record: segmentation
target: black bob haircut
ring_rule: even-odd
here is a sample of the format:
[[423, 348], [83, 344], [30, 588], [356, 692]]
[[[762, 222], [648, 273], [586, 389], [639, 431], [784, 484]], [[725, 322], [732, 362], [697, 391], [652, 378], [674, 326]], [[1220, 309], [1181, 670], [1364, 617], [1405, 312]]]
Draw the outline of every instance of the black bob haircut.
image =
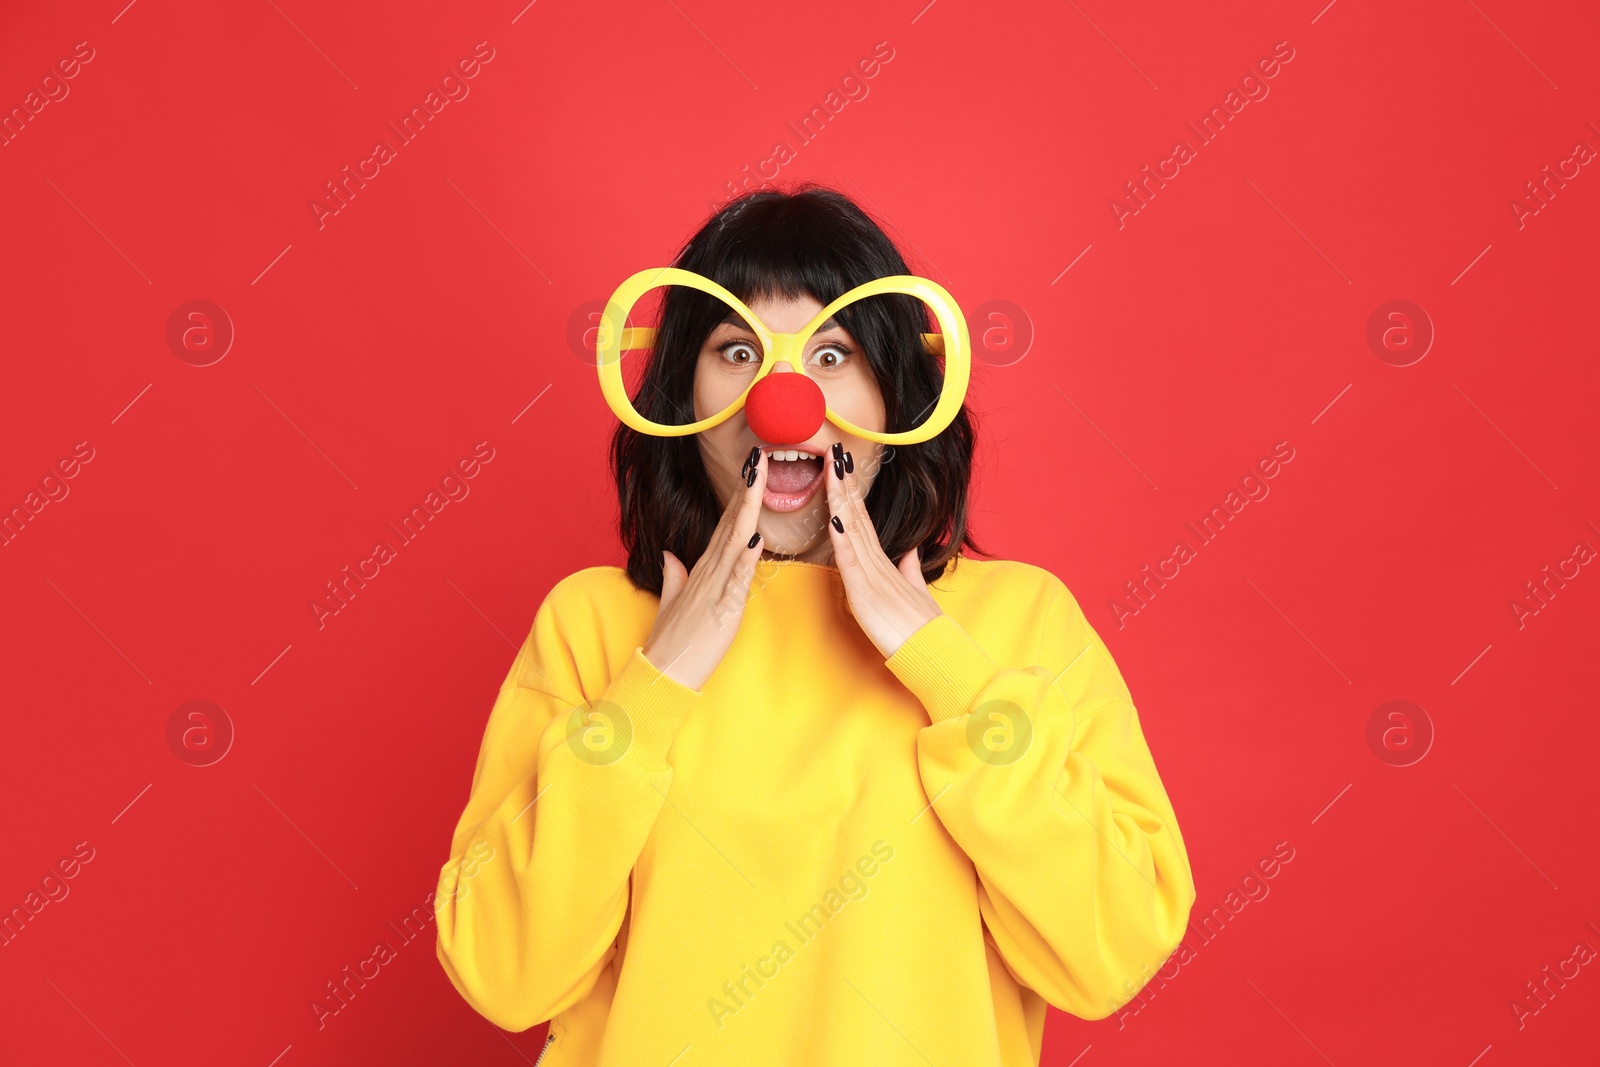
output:
[[[913, 273], [884, 231], [843, 193], [809, 183], [788, 192], [764, 189], [741, 196], [718, 210], [681, 249], [672, 265], [713, 279], [747, 304], [760, 298], [810, 296], [825, 305], [856, 286], [878, 277]], [[665, 437], [643, 434], [619, 423], [611, 442], [610, 465], [620, 501], [620, 537], [628, 556], [626, 571], [635, 586], [660, 596], [663, 587], [662, 550], [669, 549], [691, 570], [702, 554], [722, 512], [694, 436]], [[907, 446], [883, 446], [883, 461], [865, 502], [884, 551], [895, 562], [909, 549], [920, 548], [924, 580], [935, 581], [964, 548], [984, 556], [968, 528], [968, 503], [975, 435], [965, 404], [947, 428], [928, 441]], [[890, 433], [910, 428], [921, 421], [937, 402], [942, 378], [919, 335], [932, 329], [926, 307], [913, 296], [883, 293], [843, 308], [836, 316], [863, 349], [882, 396]], [[693, 421], [693, 380], [702, 345], [728, 310], [718, 299], [683, 286], [670, 286], [663, 294], [657, 335], [633, 404], [652, 421], [677, 424]], [[815, 526], [828, 521], [824, 506]]]

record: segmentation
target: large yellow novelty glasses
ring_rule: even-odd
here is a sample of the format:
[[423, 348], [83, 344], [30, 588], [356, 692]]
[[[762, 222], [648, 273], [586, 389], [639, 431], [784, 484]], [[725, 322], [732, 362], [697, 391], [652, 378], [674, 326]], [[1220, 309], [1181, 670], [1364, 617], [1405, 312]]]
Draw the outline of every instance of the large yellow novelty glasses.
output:
[[[784, 438], [771, 443], [799, 443], [814, 434], [824, 418], [845, 432], [873, 442], [898, 445], [926, 441], [944, 430], [960, 410], [969, 382], [971, 353], [968, 327], [960, 308], [945, 289], [929, 279], [911, 275], [883, 276], [851, 289], [825, 306], [797, 333], [774, 333], [732, 292], [700, 274], [672, 267], [643, 270], [624, 280], [601, 313], [596, 343], [597, 369], [603, 394], [620, 421], [640, 432], [664, 437], [684, 436], [715, 427], [751, 403], [750, 424], [764, 437], [756, 415], [762, 411], [766, 425], [783, 427]], [[867, 297], [899, 293], [917, 298], [932, 312], [940, 332], [921, 335], [929, 356], [943, 355], [943, 392], [925, 419], [909, 430], [890, 432], [871, 431], [849, 421], [827, 404], [814, 380], [801, 384], [808, 375], [802, 355], [811, 336], [839, 310]], [[682, 285], [718, 298], [743, 320], [761, 341], [762, 361], [751, 383], [726, 408], [700, 420], [681, 424], [660, 424], [638, 413], [628, 395], [621, 367], [623, 352], [652, 348], [657, 332], [653, 327], [628, 327], [629, 315], [640, 298], [655, 288]], [[768, 382], [791, 376], [770, 374], [778, 362], [786, 362], [797, 373], [790, 382]], [[807, 411], [808, 403], [818, 405], [821, 417], [795, 416], [796, 410]]]

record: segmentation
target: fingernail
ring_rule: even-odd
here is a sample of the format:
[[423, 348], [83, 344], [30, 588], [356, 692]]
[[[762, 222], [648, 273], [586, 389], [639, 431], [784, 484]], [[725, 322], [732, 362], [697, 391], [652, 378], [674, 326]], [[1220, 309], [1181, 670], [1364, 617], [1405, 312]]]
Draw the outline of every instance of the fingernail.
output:
[[756, 480], [758, 472], [758, 467], [751, 467], [747, 473], [746, 482], [747, 488], [753, 486]]
[[844, 476], [844, 467], [842, 461], [836, 458], [833, 462], [833, 468], [837, 479], [842, 480]]
[[846, 451], [843, 456], [843, 460], [845, 471], [849, 473], [853, 473], [854, 468], [852, 456], [850, 452]]
[[753, 534], [747, 545], [747, 548], [754, 548], [760, 539], [759, 531]]
[[832, 446], [833, 458], [836, 460], [842, 460], [843, 456], [843, 447], [841, 442], [835, 442]]
[[837, 515], [831, 517], [830, 521], [833, 526], [838, 532], [843, 533], [844, 529], [841, 521]]

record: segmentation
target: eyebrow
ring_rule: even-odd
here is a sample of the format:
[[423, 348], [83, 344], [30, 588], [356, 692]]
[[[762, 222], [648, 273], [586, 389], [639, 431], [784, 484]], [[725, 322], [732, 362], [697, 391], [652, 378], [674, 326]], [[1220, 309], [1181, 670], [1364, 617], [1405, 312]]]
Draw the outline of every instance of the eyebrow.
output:
[[[748, 329], [748, 325], [737, 312], [730, 310], [723, 320], [717, 325], [731, 325]], [[831, 317], [818, 327], [815, 332], [820, 333], [830, 329], [839, 328], [840, 325], [836, 317]]]

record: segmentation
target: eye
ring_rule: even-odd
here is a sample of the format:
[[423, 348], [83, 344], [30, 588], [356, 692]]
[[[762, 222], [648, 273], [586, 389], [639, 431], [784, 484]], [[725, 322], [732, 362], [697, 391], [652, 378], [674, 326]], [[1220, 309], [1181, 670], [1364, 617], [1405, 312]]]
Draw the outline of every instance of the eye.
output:
[[735, 365], [742, 366], [760, 362], [762, 357], [759, 348], [747, 340], [734, 339], [724, 342], [717, 346], [717, 351], [729, 362]]
[[852, 353], [852, 348], [842, 343], [835, 342], [822, 345], [812, 355], [821, 369], [837, 369], [844, 364]]

